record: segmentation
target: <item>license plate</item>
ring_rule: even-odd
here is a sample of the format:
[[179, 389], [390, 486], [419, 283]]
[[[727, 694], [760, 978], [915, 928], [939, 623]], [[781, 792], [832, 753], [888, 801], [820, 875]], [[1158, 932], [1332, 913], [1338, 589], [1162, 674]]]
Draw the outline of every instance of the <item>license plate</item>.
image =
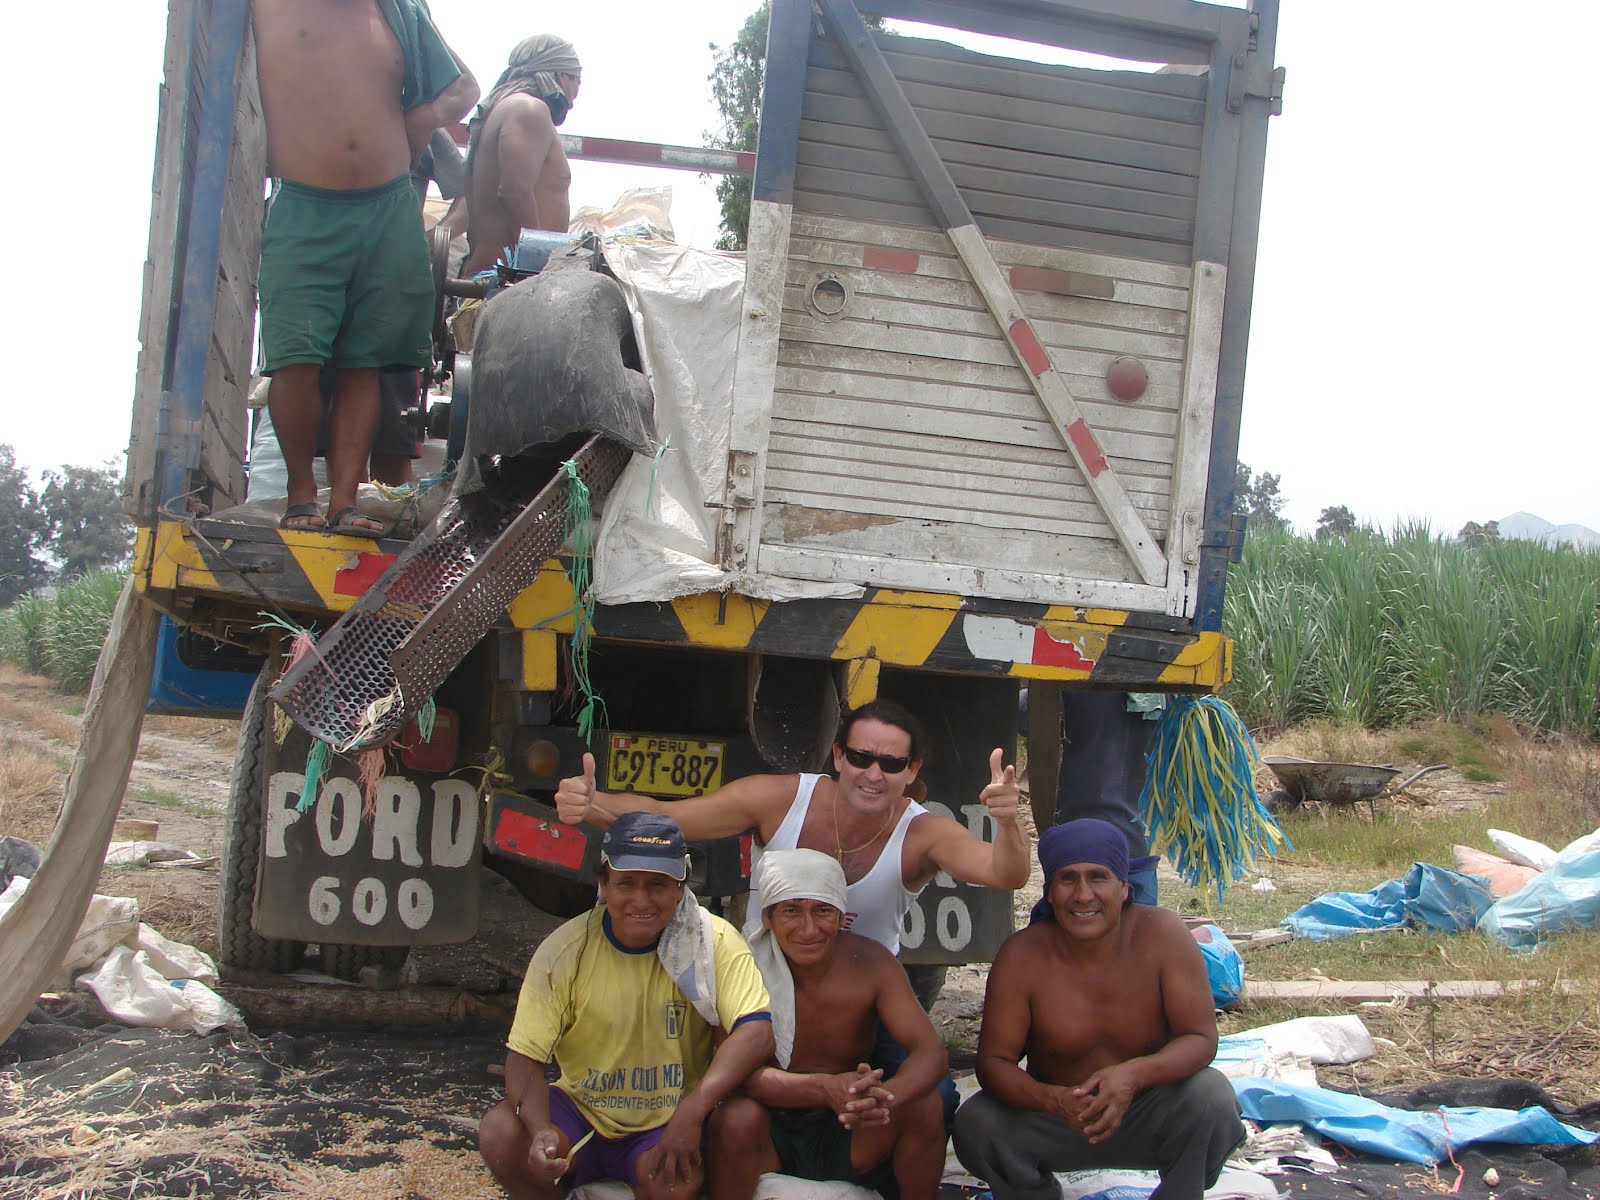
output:
[[725, 745], [720, 742], [647, 734], [613, 732], [610, 737], [606, 790], [630, 791], [653, 796], [695, 797], [722, 785]]

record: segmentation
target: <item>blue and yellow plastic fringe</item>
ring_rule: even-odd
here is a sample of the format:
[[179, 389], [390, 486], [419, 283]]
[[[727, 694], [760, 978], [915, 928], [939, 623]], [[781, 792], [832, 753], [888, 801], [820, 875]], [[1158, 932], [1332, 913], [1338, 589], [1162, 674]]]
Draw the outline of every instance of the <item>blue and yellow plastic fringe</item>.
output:
[[1190, 886], [1215, 891], [1220, 901], [1227, 886], [1246, 878], [1259, 858], [1294, 848], [1259, 800], [1253, 780], [1260, 757], [1249, 731], [1227, 701], [1212, 696], [1174, 698], [1155, 727], [1146, 756], [1146, 778], [1139, 804], [1153, 851], [1166, 857]]

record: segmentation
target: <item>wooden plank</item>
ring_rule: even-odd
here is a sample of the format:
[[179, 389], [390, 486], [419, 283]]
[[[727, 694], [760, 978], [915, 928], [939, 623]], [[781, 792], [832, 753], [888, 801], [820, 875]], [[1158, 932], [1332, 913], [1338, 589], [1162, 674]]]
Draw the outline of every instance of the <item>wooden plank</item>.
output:
[[[1030, 391], [1013, 364], [993, 364], [968, 359], [914, 354], [908, 350], [850, 346], [812, 336], [783, 341], [778, 363], [799, 368], [837, 369], [852, 374], [881, 375], [896, 379], [925, 379], [937, 387], [949, 384], [1003, 391]], [[1085, 391], [1085, 402], [1109, 403], [1104, 388], [1104, 373], [1112, 357], [1058, 352], [1064, 376]], [[1182, 369], [1175, 363], [1152, 361], [1149, 399], [1125, 406], [1130, 412], [1145, 408], [1169, 412], [1177, 411]]]
[[[1044, 247], [1030, 242], [990, 238], [989, 244], [992, 255], [1003, 266], [1021, 265], [1105, 275], [1131, 281], [1188, 289], [1192, 273], [1190, 264], [1174, 265], [1150, 262], [1139, 258], [1063, 248]], [[954, 248], [944, 230], [857, 222], [819, 214], [796, 213], [792, 217], [792, 232], [797, 239], [808, 238], [904, 248], [956, 257]]]
[[1168, 540], [1167, 551], [1174, 578], [1186, 578], [1185, 613], [1194, 612], [1194, 590], [1198, 588], [1203, 512], [1209, 475], [1227, 269], [1218, 263], [1202, 263], [1197, 265], [1184, 376], [1183, 404], [1173, 457], [1172, 507], [1165, 524], [1179, 535]]
[[1088, 568], [1078, 568], [1075, 556], [1064, 557], [1062, 568], [1055, 573], [1018, 571], [1007, 567], [973, 567], [932, 560], [916, 560], [907, 555], [893, 557], [834, 553], [764, 543], [760, 553], [768, 571], [788, 577], [960, 595], [983, 595], [994, 598], [1089, 607], [1121, 608], [1133, 611], [1164, 613], [1167, 599], [1165, 590], [1108, 578], [1087, 578]]
[[[956, 68], [969, 88], [998, 95], [1019, 91], [1060, 104], [1112, 110], [1166, 121], [1198, 124], [1204, 121], [1205, 76], [1109, 70], [1040, 63], [985, 55], [944, 42], [898, 35], [875, 39], [896, 77], [908, 82], [940, 82]], [[814, 42], [810, 62], [820, 67], [839, 68], [845, 64], [829, 41]]]
[[1511, 995], [1554, 991], [1563, 995], [1594, 995], [1598, 984], [1594, 980], [1557, 980], [1553, 986], [1537, 981], [1480, 981], [1466, 980], [1444, 981], [1350, 981], [1328, 980], [1274, 981], [1246, 980], [1241, 998], [1243, 1002], [1277, 1000], [1344, 1000], [1368, 1002], [1382, 1002], [1404, 999], [1492, 1000]]
[[[1108, 280], [1112, 289], [1111, 297], [1084, 296], [1047, 292], [1015, 284], [1019, 290], [1039, 297], [1041, 301], [1066, 303], [1085, 300], [1136, 310], [1159, 309], [1160, 316], [1131, 321], [1128, 327], [1141, 327], [1141, 321], [1173, 322], [1176, 330], [1186, 321], [1189, 302], [1187, 289], [1144, 283], [1078, 271], [1062, 271], [1067, 276], [1089, 280]], [[864, 250], [880, 251], [891, 248], [838, 239], [794, 238], [791, 244], [791, 271], [808, 266], [834, 266], [873, 271], [875, 277], [889, 273], [862, 266], [861, 258]], [[958, 259], [928, 252], [902, 251], [918, 255], [915, 280], [937, 280], [960, 283], [970, 288], [970, 277]], [[1050, 269], [1015, 265], [1011, 269], [1029, 271]], [[1116, 320], [1106, 319], [1100, 323], [1117, 324]]]
[[[881, 401], [939, 412], [958, 413], [980, 411], [1026, 421], [1037, 421], [1037, 402], [1031, 392], [1015, 388], [975, 388], [934, 378], [860, 374], [819, 367], [799, 367], [780, 362], [777, 387], [781, 392]], [[1113, 401], [1083, 401], [1085, 412], [1093, 414], [1095, 427], [1135, 433], [1156, 434], [1170, 440], [1176, 436], [1177, 416], [1173, 407], [1119, 404]]]
[[[925, 122], [934, 112], [969, 115], [1032, 126], [1036, 130], [1056, 129], [1194, 151], [1200, 146], [1203, 120], [1169, 120], [1130, 113], [1116, 104], [1115, 89], [1102, 89], [1103, 107], [1073, 103], [1031, 91], [1025, 77], [1013, 78], [1006, 87], [990, 91], [968, 72], [956, 71], [934, 80], [919, 79], [894, 72], [905, 95]], [[813, 59], [807, 73], [807, 94], [855, 98], [865, 96], [848, 68], [826, 66]]]
[[[1076, 186], [1103, 187], [1132, 198], [1130, 202], [1138, 211], [1145, 211], [1140, 205], [1180, 204], [1191, 213], [1200, 187], [1198, 177], [1113, 163], [1054, 155], [1058, 165], [1055, 174]], [[1039, 152], [933, 136], [932, 143], [945, 163], [1019, 171], [1035, 169]], [[839, 126], [804, 118], [800, 123], [801, 139], [804, 145], [863, 150], [881, 155], [896, 154], [891, 140], [881, 128], [862, 126]], [[1163, 211], [1158, 206], [1149, 211]]]
[[[1036, 128], [999, 118], [923, 109], [918, 114], [930, 138], [979, 143], [1057, 159], [1080, 159], [1142, 169], [1187, 178], [1197, 178], [1200, 170], [1199, 148], [1168, 146], [1068, 128]], [[802, 117], [826, 125], [871, 129], [883, 127], [869, 104], [857, 97], [838, 96], [807, 90]]]
[[[808, 329], [818, 322], [863, 321], [878, 325], [905, 326], [980, 336], [999, 336], [993, 313], [955, 305], [900, 300], [889, 296], [857, 293], [849, 299], [841, 316], [820, 316], [804, 302], [816, 280], [813, 272], [810, 279], [785, 289], [785, 331]], [[1113, 356], [1134, 355], [1146, 360], [1181, 361], [1185, 354], [1184, 338], [1158, 332], [1051, 319], [1025, 310], [1041, 340], [1053, 348], [1104, 353]]]
[[[1192, 212], [1179, 216], [1151, 215], [1088, 202], [1074, 187], [1042, 175], [1025, 175], [982, 167], [951, 167], [951, 175], [971, 211], [980, 216], [994, 216], [1032, 223], [1067, 226], [1125, 236], [1191, 244], [1193, 240]], [[908, 206], [918, 204], [916, 186], [892, 170], [881, 169], [892, 162], [864, 152], [842, 152], [833, 148], [805, 146], [800, 157], [795, 186], [805, 190], [849, 195]]]
[[158, 91], [158, 125], [152, 185], [150, 232], [145, 265], [132, 419], [124, 483], [125, 509], [139, 525], [153, 525], [158, 497], [154, 495], [167, 332], [172, 316], [171, 298], [181, 190], [183, 133], [188, 122], [182, 58], [193, 0], [170, 0], [162, 83]]

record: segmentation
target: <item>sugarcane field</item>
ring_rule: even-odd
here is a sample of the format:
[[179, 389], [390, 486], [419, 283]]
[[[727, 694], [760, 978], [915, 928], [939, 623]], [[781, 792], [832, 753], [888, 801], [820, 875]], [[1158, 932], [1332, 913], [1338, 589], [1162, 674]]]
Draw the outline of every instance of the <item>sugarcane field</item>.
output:
[[51, 116], [1, 203], [12, 229], [71, 232], [73, 247], [4, 301], [26, 335], [0, 435], [0, 1200], [1376, 1200], [1600, 1200], [1600, 514], [1592, 386], [1566, 364], [1593, 326], [1586, 78], [1560, 52], [1600, 38], [1600, 9], [1561, 8], [1553, 49], [1440, 0], [1370, 12], [1268, 0], [636, 0], [534, 13], [510, 0], [168, 0], [160, 6], [23, 6], [14, 87]]

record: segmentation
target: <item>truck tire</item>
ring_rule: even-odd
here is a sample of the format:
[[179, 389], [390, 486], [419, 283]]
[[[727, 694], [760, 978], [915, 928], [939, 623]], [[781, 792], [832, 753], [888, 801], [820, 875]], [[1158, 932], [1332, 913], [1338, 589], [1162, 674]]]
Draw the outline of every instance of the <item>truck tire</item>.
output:
[[936, 1002], [945, 981], [947, 973], [947, 966], [940, 964], [903, 964], [912, 986], [913, 991], [924, 1010], [930, 1012]]
[[327, 974], [343, 980], [359, 981], [363, 968], [373, 967], [386, 974], [397, 973], [404, 964], [410, 947], [338, 944], [325, 944], [320, 945], [322, 970]]
[[295, 969], [305, 949], [301, 943], [264, 938], [254, 932], [252, 921], [261, 843], [262, 798], [266, 789], [267, 739], [270, 735], [269, 702], [267, 698], [269, 663], [251, 689], [241, 722], [238, 749], [233, 769], [222, 846], [218, 910], [219, 959], [222, 964], [239, 968], [283, 973]]

